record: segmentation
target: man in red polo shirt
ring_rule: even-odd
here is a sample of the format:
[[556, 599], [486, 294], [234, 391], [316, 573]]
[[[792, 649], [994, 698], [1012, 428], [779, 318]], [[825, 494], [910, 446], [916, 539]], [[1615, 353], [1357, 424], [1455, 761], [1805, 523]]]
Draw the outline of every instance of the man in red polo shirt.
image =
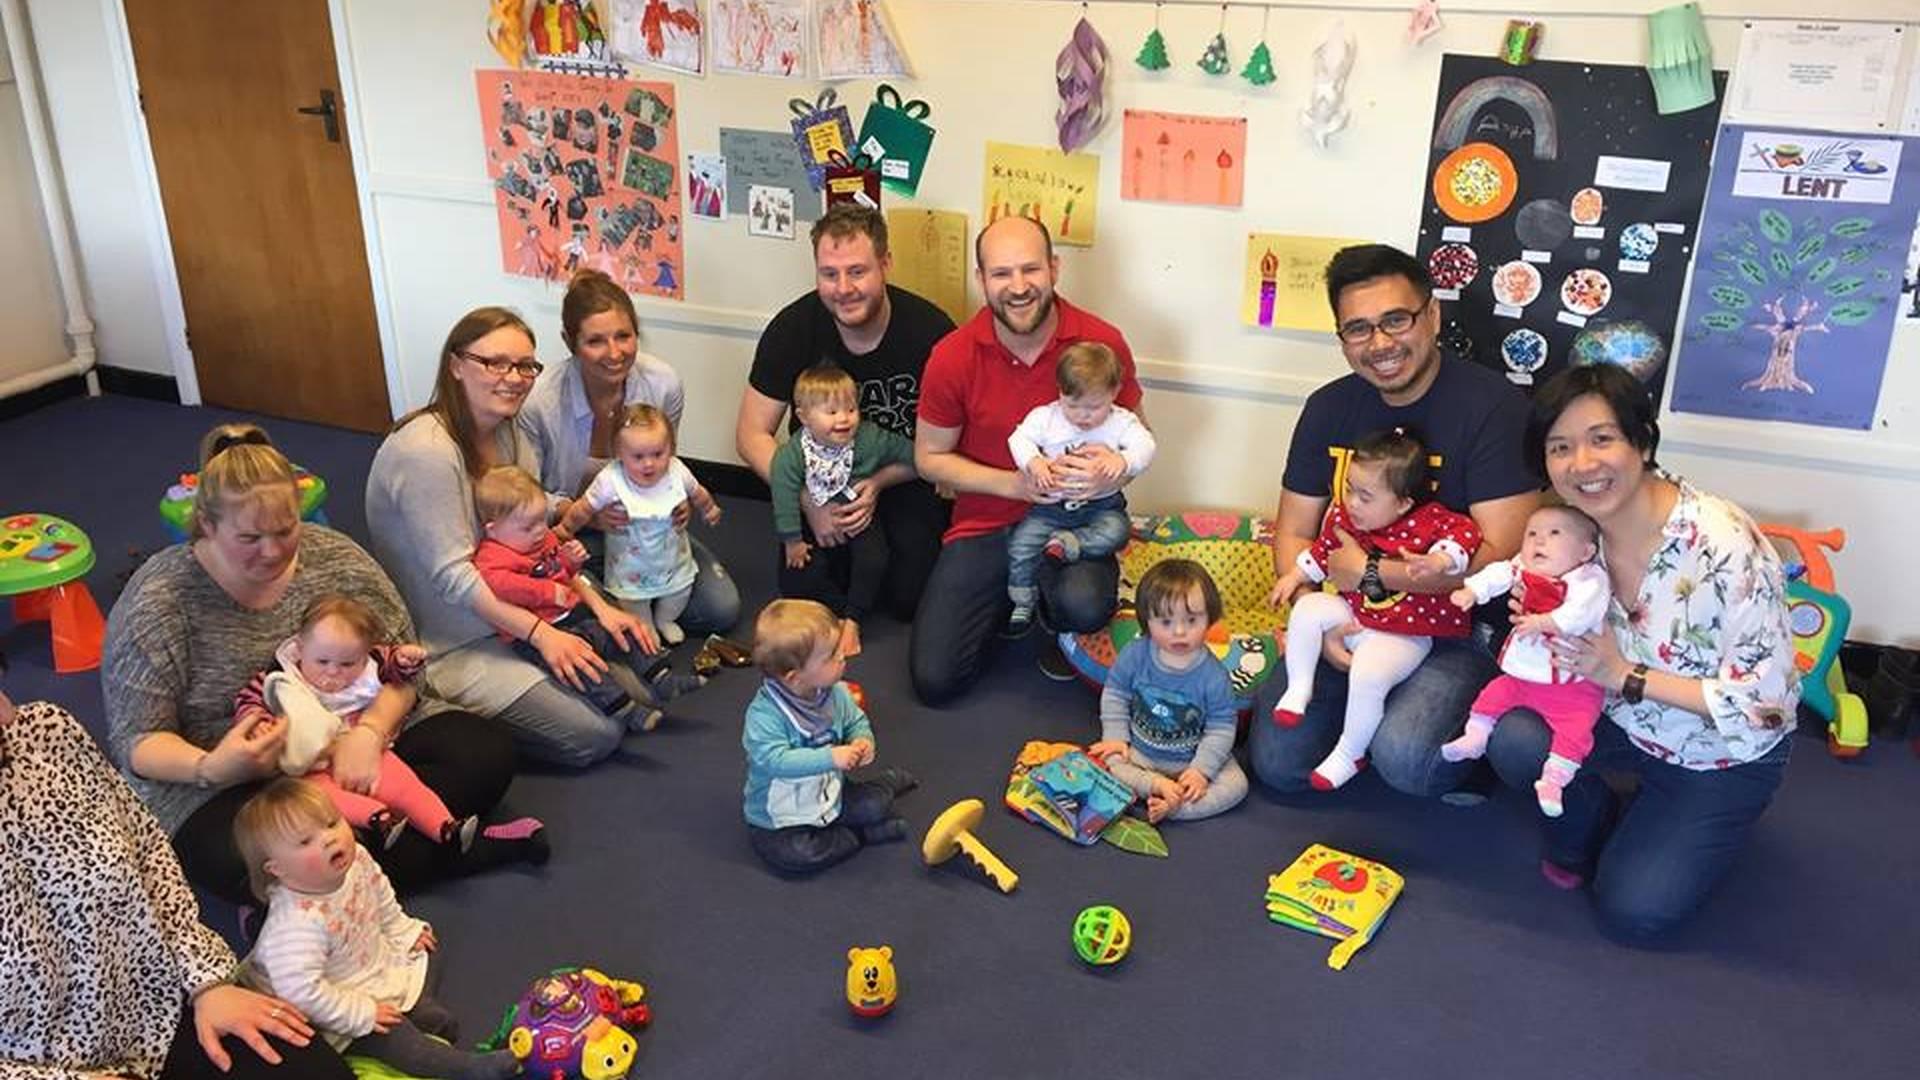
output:
[[[1007, 532], [1041, 496], [1012, 460], [1007, 438], [1030, 410], [1058, 398], [1055, 369], [1058, 354], [1077, 341], [1097, 341], [1112, 348], [1122, 364], [1123, 384], [1114, 402], [1139, 413], [1141, 395], [1129, 346], [1116, 328], [1055, 295], [1059, 266], [1044, 225], [1014, 216], [989, 225], [976, 239], [976, 272], [986, 307], [935, 345], [923, 374], [915, 446], [916, 467], [923, 478], [958, 493], [943, 547], [926, 586], [912, 632], [909, 667], [917, 696], [927, 704], [943, 704], [965, 691], [980, 673], [986, 648], [1009, 617]], [[1057, 631], [1085, 632], [1104, 626], [1115, 610], [1118, 564], [1111, 555], [1064, 564], [1045, 562], [1038, 577], [1042, 623]], [[1069, 483], [1085, 482], [1091, 499], [1110, 493], [1125, 484], [1126, 468], [1114, 450], [1095, 446], [1060, 459], [1054, 470]], [[1071, 679], [1071, 671], [1057, 655], [1048, 674]], [[1101, 488], [1093, 479], [1103, 474], [1122, 478]]]

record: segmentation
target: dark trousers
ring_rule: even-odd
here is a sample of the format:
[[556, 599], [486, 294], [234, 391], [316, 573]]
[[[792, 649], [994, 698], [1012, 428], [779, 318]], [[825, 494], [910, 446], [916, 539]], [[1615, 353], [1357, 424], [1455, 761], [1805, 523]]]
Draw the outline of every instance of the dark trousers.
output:
[[802, 521], [803, 537], [813, 547], [807, 566], [797, 570], [786, 567], [783, 549], [776, 547], [777, 582], [783, 597], [816, 600], [842, 616], [862, 621], [875, 610], [882, 610], [903, 623], [912, 621], [941, 547], [941, 538], [949, 524], [951, 505], [922, 480], [912, 480], [889, 488], [880, 494], [871, 524], [850, 542], [830, 548], [818, 547], [810, 528]]
[[267, 1035], [268, 1042], [283, 1059], [280, 1065], [269, 1064], [242, 1040], [236, 1037], [223, 1038], [221, 1046], [231, 1059], [232, 1069], [224, 1074], [208, 1059], [197, 1038], [192, 1004], [183, 1006], [181, 1021], [158, 1080], [205, 1080], [212, 1077], [224, 1077], [233, 1080], [353, 1080], [353, 1074], [335, 1051], [316, 1033], [307, 1046], [300, 1048]]
[[[1734, 863], [1782, 780], [1793, 740], [1789, 736], [1755, 761], [1724, 769], [1694, 770], [1663, 762], [1633, 746], [1617, 726], [1603, 717], [1595, 728], [1596, 746], [1563, 794], [1563, 816], [1543, 821], [1545, 859], [1587, 876], [1602, 927], [1615, 938], [1634, 944], [1650, 943], [1694, 914]], [[1499, 717], [1486, 756], [1506, 784], [1530, 792], [1547, 756], [1552, 732], [1532, 710], [1514, 709]], [[1608, 771], [1634, 773], [1640, 781], [1637, 794], [1625, 804], [1601, 776]]]
[[[456, 818], [488, 812], [500, 801], [511, 781], [515, 766], [515, 753], [509, 729], [497, 721], [461, 711], [447, 711], [411, 725], [399, 737], [392, 748], [447, 805]], [[237, 907], [258, 903], [249, 891], [247, 870], [232, 839], [233, 821], [241, 806], [267, 782], [261, 781], [224, 789], [186, 819], [171, 838], [187, 879]], [[436, 844], [415, 830], [407, 830], [392, 847], [369, 849], [401, 894], [435, 881], [469, 874], [495, 865], [484, 856], [468, 857], [454, 844]], [[475, 845], [476, 854], [487, 846]]]
[[[579, 605], [553, 624], [554, 628], [577, 636], [586, 641], [597, 655], [610, 663], [630, 666], [645, 682], [645, 673], [663, 661], [664, 656], [650, 656], [637, 648], [626, 650], [584, 605]], [[581, 695], [607, 716], [614, 716], [631, 704], [633, 698], [620, 683], [612, 678], [603, 678], [596, 682], [583, 679], [585, 688]], [[513, 652], [543, 669], [545, 662], [537, 647], [522, 638], [512, 642]]]
[[778, 552], [777, 588], [783, 597], [818, 601], [840, 616], [863, 622], [873, 610], [886, 582], [885, 578], [890, 560], [890, 549], [884, 529], [874, 524], [848, 541], [833, 547], [819, 547], [810, 528], [803, 521], [802, 538], [812, 547], [806, 565], [796, 569], [787, 564], [783, 547]]
[[[941, 547], [913, 624], [909, 661], [915, 694], [927, 705], [940, 705], [959, 697], [981, 673], [989, 647], [1009, 616], [1007, 528], [987, 534], [956, 540]], [[1043, 625], [1060, 632], [1089, 632], [1107, 625], [1116, 607], [1120, 566], [1112, 555], [1061, 565], [1045, 559], [1035, 575], [1039, 594], [1038, 613]]]
[[847, 859], [864, 846], [861, 829], [884, 821], [892, 815], [893, 788], [881, 782], [847, 782], [842, 789], [841, 813], [835, 821], [825, 826], [794, 826], [778, 829], [765, 829], [749, 825], [750, 841], [754, 851], [771, 866], [784, 873], [803, 874], [821, 870]]

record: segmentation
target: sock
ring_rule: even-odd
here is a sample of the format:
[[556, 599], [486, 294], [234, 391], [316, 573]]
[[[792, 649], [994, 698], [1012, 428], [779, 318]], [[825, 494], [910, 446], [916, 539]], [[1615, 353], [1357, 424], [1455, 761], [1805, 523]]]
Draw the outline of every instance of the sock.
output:
[[658, 725], [664, 714], [662, 710], [650, 704], [635, 702], [625, 717], [626, 730], [631, 733], [643, 733], [653, 731]]
[[1565, 786], [1570, 783], [1579, 768], [1578, 764], [1560, 755], [1550, 753], [1548, 757], [1541, 776], [1534, 784], [1537, 798], [1543, 814], [1551, 818], [1557, 818], [1563, 814], [1562, 792]]
[[457, 843], [462, 853], [470, 850], [479, 828], [479, 819], [477, 815], [461, 819], [449, 819], [441, 829], [439, 840], [442, 844]]
[[535, 818], [523, 817], [514, 820], [482, 827], [472, 844], [464, 853], [463, 864], [470, 872], [518, 861], [540, 866], [548, 861], [551, 851], [542, 822]]
[[1578, 889], [1584, 885], [1586, 876], [1578, 871], [1563, 866], [1543, 858], [1540, 864], [1541, 875], [1554, 887], [1569, 891]]
[[1274, 723], [1284, 728], [1293, 728], [1301, 722], [1305, 708], [1310, 700], [1310, 688], [1295, 689], [1298, 684], [1290, 684], [1277, 703], [1272, 714]]
[[1441, 754], [1445, 761], [1456, 762], [1484, 757], [1494, 725], [1494, 718], [1476, 714], [1471, 716], [1462, 735], [1441, 746]]
[[676, 645], [685, 640], [685, 634], [676, 621], [661, 621], [657, 628], [661, 641], [669, 645]]
[[901, 817], [891, 817], [877, 823], [861, 827], [858, 831], [862, 842], [866, 844], [878, 844], [898, 841], [906, 838], [909, 831], [907, 822]]
[[1336, 745], [1335, 750], [1319, 765], [1314, 768], [1308, 780], [1315, 790], [1328, 791], [1337, 789], [1353, 778], [1366, 764], [1365, 756], [1351, 757]]

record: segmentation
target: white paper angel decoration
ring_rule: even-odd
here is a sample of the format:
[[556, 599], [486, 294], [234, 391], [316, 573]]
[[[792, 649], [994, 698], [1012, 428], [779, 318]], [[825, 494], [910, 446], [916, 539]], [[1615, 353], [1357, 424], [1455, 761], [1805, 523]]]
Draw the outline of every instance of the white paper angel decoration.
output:
[[1412, 45], [1419, 45], [1429, 37], [1439, 32], [1443, 27], [1437, 0], [1419, 0], [1412, 11], [1407, 29], [1407, 42]]
[[1307, 106], [1300, 115], [1301, 124], [1312, 136], [1319, 147], [1325, 148], [1331, 135], [1343, 129], [1350, 119], [1350, 111], [1345, 102], [1345, 86], [1354, 62], [1357, 45], [1342, 21], [1336, 20], [1325, 38], [1313, 51], [1314, 75], [1311, 97]]

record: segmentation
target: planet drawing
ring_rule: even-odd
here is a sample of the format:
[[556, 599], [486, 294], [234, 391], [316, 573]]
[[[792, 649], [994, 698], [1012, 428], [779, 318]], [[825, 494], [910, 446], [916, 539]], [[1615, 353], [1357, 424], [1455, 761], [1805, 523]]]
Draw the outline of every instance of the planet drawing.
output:
[[1502, 341], [1501, 352], [1506, 366], [1515, 373], [1530, 374], [1543, 366], [1547, 358], [1548, 346], [1545, 338], [1538, 331], [1523, 327], [1508, 334]]
[[1516, 215], [1515, 232], [1522, 249], [1549, 251], [1557, 247], [1571, 236], [1572, 224], [1567, 206], [1557, 200], [1537, 199], [1525, 204]]
[[1667, 345], [1657, 332], [1644, 322], [1637, 320], [1598, 321], [1581, 330], [1571, 344], [1571, 360], [1575, 365], [1590, 366], [1605, 363], [1624, 368], [1643, 382], [1651, 381], [1658, 373], [1667, 357]]
[[1625, 227], [1620, 234], [1619, 243], [1621, 258], [1626, 260], [1645, 261], [1651, 258], [1659, 246], [1659, 234], [1652, 225], [1642, 222], [1636, 222]]

